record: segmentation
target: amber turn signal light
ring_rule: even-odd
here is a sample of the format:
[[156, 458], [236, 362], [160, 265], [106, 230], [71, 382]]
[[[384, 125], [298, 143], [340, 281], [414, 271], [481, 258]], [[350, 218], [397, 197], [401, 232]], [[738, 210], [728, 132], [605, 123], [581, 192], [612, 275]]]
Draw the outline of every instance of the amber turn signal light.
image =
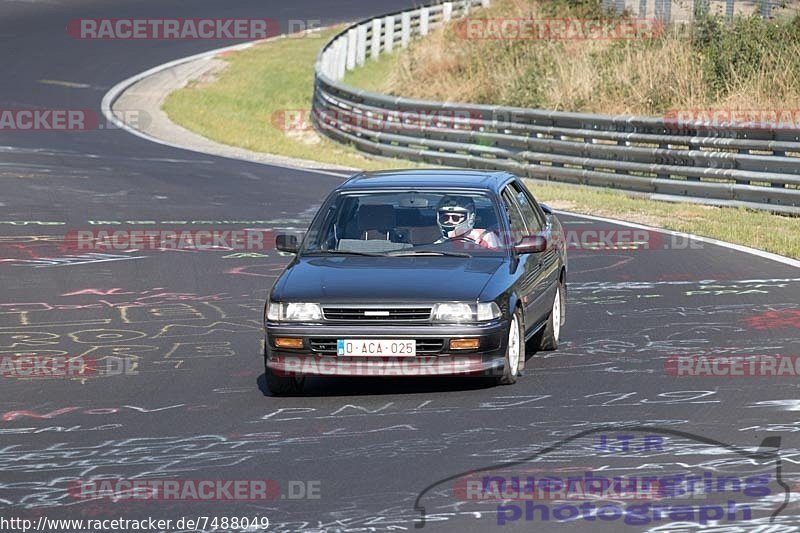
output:
[[286, 338], [276, 337], [275, 340], [275, 346], [279, 348], [289, 348], [298, 349], [303, 348], [303, 340], [299, 338]]
[[476, 349], [479, 347], [480, 343], [479, 339], [452, 339], [449, 344], [450, 350], [461, 350]]

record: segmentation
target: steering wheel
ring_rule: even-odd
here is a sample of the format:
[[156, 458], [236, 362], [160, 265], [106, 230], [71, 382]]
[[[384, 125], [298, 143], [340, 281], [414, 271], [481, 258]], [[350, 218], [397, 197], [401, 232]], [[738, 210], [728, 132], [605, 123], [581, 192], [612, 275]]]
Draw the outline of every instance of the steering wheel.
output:
[[471, 243], [475, 245], [480, 246], [480, 242], [471, 238], [467, 236], [463, 234], [452, 238], [450, 238], [445, 242], [452, 242], [450, 243], [460, 242], [464, 242]]

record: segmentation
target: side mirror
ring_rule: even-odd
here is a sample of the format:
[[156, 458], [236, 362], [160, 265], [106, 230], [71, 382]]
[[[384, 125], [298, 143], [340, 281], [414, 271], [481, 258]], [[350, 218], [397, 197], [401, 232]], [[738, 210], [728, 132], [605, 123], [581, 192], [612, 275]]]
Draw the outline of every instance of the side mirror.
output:
[[547, 238], [543, 235], [529, 235], [523, 237], [520, 243], [519, 243], [514, 246], [514, 250], [519, 254], [524, 254], [537, 253], [545, 251], [548, 245]]
[[285, 234], [278, 234], [276, 237], [276, 249], [283, 252], [292, 253], [296, 254], [299, 249], [299, 245], [297, 236], [293, 235]]

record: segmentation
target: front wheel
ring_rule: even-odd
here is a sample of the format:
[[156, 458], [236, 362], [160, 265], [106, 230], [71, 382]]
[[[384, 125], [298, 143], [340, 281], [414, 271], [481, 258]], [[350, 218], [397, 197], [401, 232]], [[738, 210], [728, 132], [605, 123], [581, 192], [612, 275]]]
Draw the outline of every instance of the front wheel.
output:
[[540, 333], [538, 349], [548, 351], [556, 350], [558, 345], [563, 315], [564, 306], [563, 295], [563, 286], [560, 282], [556, 288], [556, 292], [554, 298], [550, 315], [546, 324]]
[[497, 378], [497, 383], [507, 385], [515, 383], [519, 374], [520, 368], [525, 359], [525, 350], [523, 326], [521, 313], [518, 308], [512, 316], [509, 330], [503, 370], [503, 374]]
[[294, 395], [302, 393], [305, 383], [305, 376], [281, 375], [276, 374], [275, 370], [267, 366], [266, 348], [264, 358], [265, 366], [265, 378], [266, 384], [270, 391], [275, 396], [285, 396]]

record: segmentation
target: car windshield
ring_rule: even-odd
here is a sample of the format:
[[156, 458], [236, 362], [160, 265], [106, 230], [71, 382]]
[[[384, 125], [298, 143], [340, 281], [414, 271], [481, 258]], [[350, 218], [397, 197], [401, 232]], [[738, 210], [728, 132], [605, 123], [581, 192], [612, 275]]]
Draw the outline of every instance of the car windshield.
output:
[[478, 191], [448, 190], [407, 190], [340, 192], [324, 206], [309, 230], [300, 253], [305, 254], [407, 256], [422, 255], [443, 256], [506, 255], [507, 250], [501, 239], [503, 231], [494, 202], [489, 195]]

